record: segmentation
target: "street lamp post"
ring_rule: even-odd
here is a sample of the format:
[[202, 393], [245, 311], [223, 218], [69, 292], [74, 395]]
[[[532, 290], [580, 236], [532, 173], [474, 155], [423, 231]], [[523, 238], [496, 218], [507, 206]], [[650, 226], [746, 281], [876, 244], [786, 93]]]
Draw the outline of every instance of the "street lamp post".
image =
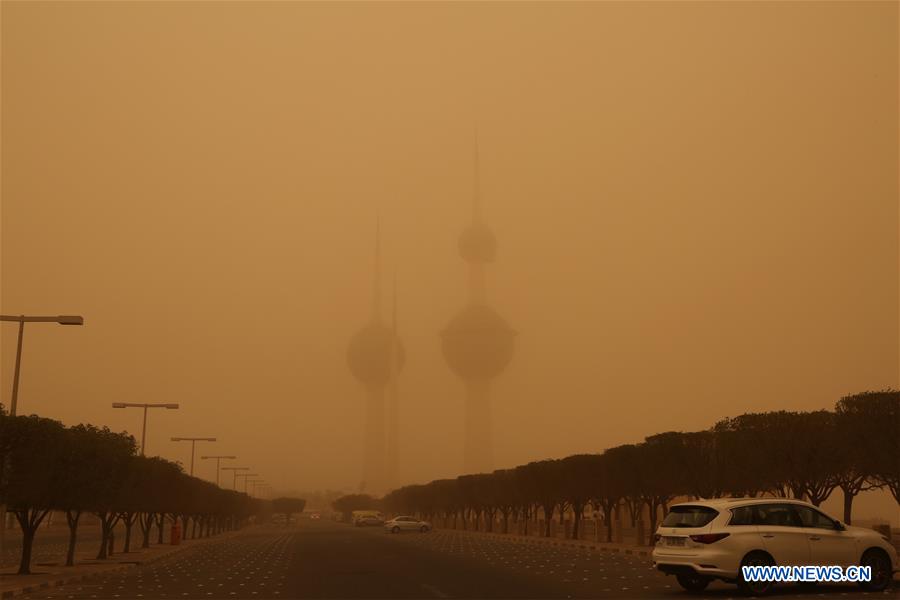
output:
[[143, 421], [141, 441], [141, 456], [145, 455], [145, 440], [147, 421], [147, 408], [179, 409], [179, 404], [175, 403], [159, 403], [155, 404], [139, 403], [124, 403], [118, 402], [116, 403], [112, 403], [112, 408], [120, 409], [132, 407], [143, 408]]
[[54, 322], [63, 325], [83, 325], [84, 321], [83, 316], [73, 315], [43, 316], [29, 316], [21, 315], [17, 316], [9, 315], [0, 315], [0, 321], [19, 322], [16, 356], [13, 379], [12, 395], [10, 407], [10, 415], [14, 417], [17, 413], [17, 402], [24, 329], [25, 322]]
[[217, 455], [213, 456], [201, 456], [201, 460], [206, 459], [216, 459], [216, 485], [219, 486], [220, 464], [221, 459], [235, 459], [238, 457], [231, 455]]
[[193, 476], [194, 467], [195, 447], [196, 442], [199, 441], [215, 442], [217, 438], [211, 437], [172, 437], [171, 440], [176, 442], [181, 441], [190, 441], [192, 450], [191, 451], [191, 458], [190, 475]]
[[[9, 416], [17, 416], [17, 402], [24, 331], [25, 322], [53, 322], [63, 325], [74, 325], [81, 326], [85, 323], [83, 317], [78, 315], [62, 315], [52, 316], [0, 315], [0, 322], [15, 322], [19, 324], [11, 400], [9, 411]], [[7, 528], [6, 503], [0, 503], [0, 554], [2, 554], [5, 544], [5, 532]]]
[[[249, 477], [256, 477], [260, 475], [258, 474], [252, 473], [249, 473], [245, 474], [236, 474], [235, 478], [240, 477], [248, 478]], [[244, 481], [244, 493], [246, 493], [247, 489], [247, 487], [246, 478]]]
[[[248, 478], [244, 480], [244, 494], [248, 493], [248, 484], [254, 484], [261, 483], [264, 481], [262, 480], [253, 480]], [[252, 487], [249, 494], [250, 495], [252, 496]]]
[[221, 471], [222, 470], [229, 470], [233, 471], [234, 478], [233, 483], [233, 490], [237, 491], [236, 490], [236, 482], [238, 474], [237, 471], [248, 470], [251, 468], [247, 467], [222, 467]]

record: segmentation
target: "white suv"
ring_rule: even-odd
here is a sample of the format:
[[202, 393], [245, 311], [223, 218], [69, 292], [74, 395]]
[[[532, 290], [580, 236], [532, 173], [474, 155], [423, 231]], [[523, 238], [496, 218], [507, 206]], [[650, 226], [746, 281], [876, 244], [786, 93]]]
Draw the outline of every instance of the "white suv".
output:
[[898, 566], [897, 552], [885, 537], [873, 530], [847, 526], [823, 513], [813, 505], [797, 500], [770, 498], [722, 498], [673, 505], [656, 533], [656, 544], [652, 554], [655, 567], [666, 574], [674, 574], [681, 586], [690, 591], [702, 591], [714, 578], [737, 584], [742, 592], [753, 595], [766, 594], [775, 585], [771, 582], [749, 582], [741, 578], [741, 567], [752, 565], [837, 565], [841, 566], [866, 565], [872, 568], [872, 580], [862, 586], [869, 591], [880, 591], [888, 587]]

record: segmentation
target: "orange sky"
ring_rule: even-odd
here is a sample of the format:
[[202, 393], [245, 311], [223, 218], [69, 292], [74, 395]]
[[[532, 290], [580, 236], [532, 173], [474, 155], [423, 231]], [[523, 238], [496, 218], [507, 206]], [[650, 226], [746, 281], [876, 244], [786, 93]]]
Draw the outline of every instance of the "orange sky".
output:
[[[357, 486], [361, 468], [363, 392], [345, 365], [346, 344], [368, 315], [375, 215], [381, 213], [386, 272], [396, 272], [407, 361], [402, 381], [401, 474], [406, 482], [455, 475], [461, 462], [463, 388], [442, 360], [438, 332], [466, 299], [465, 265], [456, 252], [456, 237], [469, 218], [474, 126], [479, 128], [484, 214], [499, 238], [499, 258], [487, 275], [490, 300], [519, 333], [515, 358], [494, 387], [496, 466], [611, 447], [665, 430], [693, 430], [747, 411], [830, 408], [842, 394], [898, 385], [898, 5], [890, 2], [728, 3], [26, 3], [2, 3], [2, 312], [82, 313], [84, 329], [31, 326], [26, 336], [19, 409], [72, 422], [89, 421], [140, 434], [140, 414], [110, 409], [110, 402], [181, 402], [181, 411], [151, 414], [149, 451], [186, 463], [189, 445], [167, 442], [169, 436], [218, 436], [215, 453], [234, 453], [282, 490]], [[2, 326], [2, 399], [9, 399], [16, 328]], [[212, 465], [201, 464], [197, 474], [212, 477]]]

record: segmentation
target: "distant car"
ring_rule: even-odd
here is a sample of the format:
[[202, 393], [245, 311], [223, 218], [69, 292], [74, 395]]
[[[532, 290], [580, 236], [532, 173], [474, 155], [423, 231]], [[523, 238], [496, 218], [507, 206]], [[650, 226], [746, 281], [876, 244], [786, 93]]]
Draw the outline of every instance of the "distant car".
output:
[[813, 505], [799, 500], [764, 498], [722, 499], [674, 504], [655, 534], [656, 544], [652, 554], [655, 567], [664, 573], [676, 575], [679, 585], [690, 591], [701, 591], [714, 579], [737, 584], [743, 594], [760, 596], [770, 593], [775, 582], [743, 580], [741, 567], [774, 565], [795, 566], [871, 566], [872, 581], [860, 584], [865, 590], [880, 592], [890, 585], [893, 572], [898, 569], [898, 555], [887, 539], [874, 530], [848, 526], [826, 515]]
[[432, 529], [432, 525], [428, 522], [420, 520], [410, 516], [398, 516], [384, 523], [384, 527], [387, 532], [397, 534], [403, 531], [418, 531], [422, 533], [426, 533]]
[[362, 516], [355, 520], [355, 526], [359, 527], [372, 526], [379, 526], [384, 524], [384, 520], [375, 515], [366, 515]]
[[315, 520], [321, 519], [320, 518], [320, 514], [318, 513], [313, 513], [310, 515], [310, 519]]

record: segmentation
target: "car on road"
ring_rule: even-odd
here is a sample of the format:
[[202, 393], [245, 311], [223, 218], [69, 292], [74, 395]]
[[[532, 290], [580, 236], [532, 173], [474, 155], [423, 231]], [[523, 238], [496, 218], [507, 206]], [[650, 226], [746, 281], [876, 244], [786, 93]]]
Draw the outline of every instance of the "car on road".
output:
[[313, 520], [319, 520], [320, 518], [320, 514], [318, 513], [313, 513], [310, 515], [310, 519]]
[[798, 500], [767, 498], [725, 498], [674, 504], [655, 534], [655, 546], [652, 554], [654, 566], [664, 573], [675, 576], [682, 587], [690, 591], [702, 591], [714, 579], [737, 584], [743, 594], [759, 596], [771, 592], [774, 582], [744, 580], [741, 573], [741, 566], [783, 565], [788, 566], [871, 566], [872, 581], [860, 584], [866, 591], [882, 591], [890, 585], [893, 572], [898, 570], [897, 552], [886, 538], [874, 530], [848, 526], [822, 512], [814, 505]]
[[384, 524], [384, 519], [379, 516], [375, 515], [365, 515], [355, 520], [354, 524], [358, 527], [375, 526], [379, 526]]
[[432, 529], [432, 525], [428, 522], [417, 519], [411, 516], [398, 516], [384, 523], [384, 527], [387, 532], [397, 534], [403, 531], [418, 531], [422, 533], [426, 533]]
[[271, 524], [281, 525], [285, 525], [290, 524], [295, 522], [295, 518], [293, 516], [289, 517], [283, 513], [279, 513], [271, 516]]

